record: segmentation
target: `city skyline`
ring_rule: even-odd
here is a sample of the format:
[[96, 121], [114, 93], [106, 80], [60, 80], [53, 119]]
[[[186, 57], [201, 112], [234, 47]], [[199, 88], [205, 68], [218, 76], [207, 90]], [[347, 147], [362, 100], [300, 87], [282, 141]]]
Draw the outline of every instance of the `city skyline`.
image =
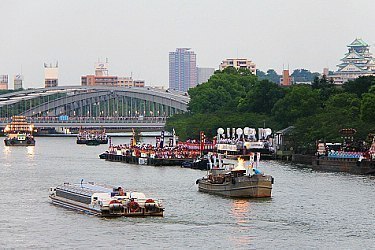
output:
[[108, 57], [110, 74], [119, 75], [132, 75], [136, 79], [144, 79], [148, 85], [168, 87], [168, 53], [180, 47], [190, 47], [197, 55], [197, 67], [205, 67], [218, 68], [221, 61], [227, 58], [247, 58], [255, 63], [258, 69], [265, 71], [271, 67], [281, 74], [284, 65], [289, 65], [290, 69], [303, 68], [320, 73], [326, 66], [331, 70], [336, 70], [342, 56], [347, 50], [346, 46], [356, 38], [361, 38], [371, 46], [370, 50], [374, 53], [375, 33], [372, 28], [375, 18], [371, 11], [374, 2], [367, 0], [358, 0], [356, 4], [336, 0], [328, 1], [299, 1], [295, 0], [283, 1], [236, 1], [236, 3], [211, 1], [170, 1], [109, 1], [57, 1], [37, 0], [33, 1], [3, 0], [1, 5], [3, 12], [0, 18], [1, 37], [0, 42], [0, 73], [9, 75], [10, 89], [13, 84], [13, 75], [22, 73], [24, 77], [24, 88], [44, 87], [43, 63], [59, 61], [59, 85], [79, 85], [81, 76], [92, 72], [95, 62]]

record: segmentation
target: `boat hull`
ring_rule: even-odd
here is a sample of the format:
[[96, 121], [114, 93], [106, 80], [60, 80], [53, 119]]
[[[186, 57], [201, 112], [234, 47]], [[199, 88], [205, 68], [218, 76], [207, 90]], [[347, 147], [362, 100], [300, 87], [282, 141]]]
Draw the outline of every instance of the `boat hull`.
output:
[[375, 174], [375, 161], [371, 160], [366, 160], [358, 161], [358, 159], [344, 159], [338, 158], [318, 157], [314, 157], [312, 164], [312, 168], [315, 170], [325, 171], [338, 172], [347, 172], [353, 174], [364, 174], [362, 175], [371, 174]]
[[99, 159], [104, 159], [110, 161], [119, 162], [123, 162], [133, 164], [143, 165], [162, 166], [180, 166], [185, 162], [191, 162], [194, 160], [191, 158], [159, 158], [143, 157], [139, 157], [128, 155], [121, 155], [109, 153], [106, 153], [106, 152], [99, 155]]
[[231, 181], [220, 183], [213, 183], [207, 179], [202, 179], [198, 180], [198, 187], [199, 191], [214, 194], [231, 197], [254, 198], [262, 198], [271, 197], [273, 178], [270, 176], [254, 175], [250, 177], [246, 176], [235, 178]]
[[87, 204], [79, 202], [52, 195], [50, 195], [51, 200], [52, 204], [73, 210], [83, 212], [88, 214], [93, 215], [104, 217], [146, 217], [151, 216], [162, 217], [164, 212], [164, 210], [153, 212], [147, 211], [143, 208], [136, 212], [132, 212], [128, 210], [121, 211], [115, 212], [111, 212], [108, 210], [104, 210], [96, 209], [91, 207]]
[[[92, 140], [81, 139], [77, 139], [76, 143], [79, 144], [86, 144], [86, 146], [88, 142]], [[108, 144], [108, 139], [104, 140], [95, 140], [99, 142], [99, 144]]]
[[21, 140], [7, 139], [7, 138], [4, 140], [5, 146], [35, 146], [35, 142], [34, 138], [33, 140]]

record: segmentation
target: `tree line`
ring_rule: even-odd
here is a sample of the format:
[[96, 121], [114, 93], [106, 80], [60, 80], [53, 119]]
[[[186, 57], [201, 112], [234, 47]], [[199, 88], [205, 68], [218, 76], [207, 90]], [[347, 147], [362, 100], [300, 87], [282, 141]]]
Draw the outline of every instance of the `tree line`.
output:
[[249, 70], [230, 67], [222, 71], [217, 71], [207, 82], [188, 90], [191, 99], [188, 105], [188, 112], [174, 116], [168, 119], [166, 125], [167, 130], [175, 129], [181, 140], [199, 137], [199, 131], [204, 131], [207, 136], [211, 138], [216, 135], [217, 128], [221, 127], [225, 128], [252, 127], [256, 128], [265, 126], [271, 128], [274, 132], [289, 126], [294, 126], [293, 138], [295, 149], [303, 153], [310, 152], [315, 149], [316, 140], [341, 141], [340, 128], [355, 128], [357, 131], [356, 138], [366, 140], [369, 133], [375, 133], [375, 76], [365, 76], [346, 83], [341, 86], [336, 86], [324, 76], [320, 77], [316, 76], [311, 85], [293, 85], [289, 87], [282, 87], [275, 83], [265, 79], [260, 79], [252, 74]]

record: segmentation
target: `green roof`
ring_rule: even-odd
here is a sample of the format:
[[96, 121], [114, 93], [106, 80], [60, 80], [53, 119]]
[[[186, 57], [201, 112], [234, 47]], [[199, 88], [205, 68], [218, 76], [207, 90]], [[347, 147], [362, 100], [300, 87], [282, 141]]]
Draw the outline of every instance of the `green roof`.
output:
[[360, 38], [356, 38], [350, 45], [347, 46], [350, 47], [365, 47], [370, 46]]

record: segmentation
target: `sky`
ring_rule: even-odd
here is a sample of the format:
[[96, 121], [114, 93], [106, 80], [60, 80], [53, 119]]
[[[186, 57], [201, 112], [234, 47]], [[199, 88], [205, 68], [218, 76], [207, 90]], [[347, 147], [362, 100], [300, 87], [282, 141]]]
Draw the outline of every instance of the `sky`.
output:
[[132, 75], [134, 79], [142, 79], [150, 86], [168, 86], [168, 54], [179, 47], [189, 47], [197, 54], [197, 67], [218, 68], [221, 61], [227, 58], [246, 58], [255, 62], [258, 69], [265, 71], [271, 67], [280, 73], [283, 68], [295, 69], [302, 68], [321, 73], [325, 66], [334, 71], [347, 50], [347, 45], [357, 37], [372, 45], [371, 52], [375, 54], [375, 0], [369, 0], [230, 0], [56, 0], [0, 0], [0, 74], [8, 74], [10, 78], [9, 88], [13, 88], [13, 76], [22, 72], [24, 76], [24, 88], [44, 87], [44, 63], [59, 63], [59, 86], [80, 85], [80, 79], [82, 75], [94, 74], [95, 61], [109, 59], [109, 75], [128, 76]]

